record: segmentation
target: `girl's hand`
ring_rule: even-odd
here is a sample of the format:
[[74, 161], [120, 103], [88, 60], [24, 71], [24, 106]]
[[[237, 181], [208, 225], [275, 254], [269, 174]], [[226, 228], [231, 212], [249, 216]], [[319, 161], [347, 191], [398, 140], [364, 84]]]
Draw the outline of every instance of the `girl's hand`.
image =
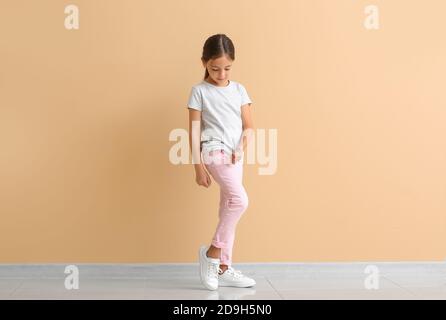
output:
[[207, 171], [202, 167], [198, 170], [196, 172], [196, 182], [199, 186], [203, 186], [207, 188], [211, 185], [211, 179]]

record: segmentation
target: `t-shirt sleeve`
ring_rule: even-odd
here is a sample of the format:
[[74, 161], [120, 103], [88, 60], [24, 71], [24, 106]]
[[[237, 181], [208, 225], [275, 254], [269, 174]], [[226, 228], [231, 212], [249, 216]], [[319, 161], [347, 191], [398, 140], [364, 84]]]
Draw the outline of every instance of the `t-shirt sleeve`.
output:
[[252, 101], [249, 96], [247, 92], [247, 91], [244, 86], [240, 84], [241, 102], [242, 107], [243, 105], [247, 104], [251, 105]]
[[202, 111], [202, 99], [201, 95], [199, 91], [196, 87], [192, 87], [189, 97], [188, 101], [188, 105], [187, 108], [190, 108]]

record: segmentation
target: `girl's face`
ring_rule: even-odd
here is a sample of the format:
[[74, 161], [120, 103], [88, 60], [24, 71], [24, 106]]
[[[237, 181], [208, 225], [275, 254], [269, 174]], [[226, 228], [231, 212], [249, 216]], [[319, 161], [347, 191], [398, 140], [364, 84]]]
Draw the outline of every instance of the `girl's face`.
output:
[[226, 86], [229, 78], [232, 64], [233, 61], [225, 55], [215, 59], [210, 59], [207, 63], [203, 62], [203, 66], [208, 70], [210, 80], [215, 82], [218, 85], [222, 86]]

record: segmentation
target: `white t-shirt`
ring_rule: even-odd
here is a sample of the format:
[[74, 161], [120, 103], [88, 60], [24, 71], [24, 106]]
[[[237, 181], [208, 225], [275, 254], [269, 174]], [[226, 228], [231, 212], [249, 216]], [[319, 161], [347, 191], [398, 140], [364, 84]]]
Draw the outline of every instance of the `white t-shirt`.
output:
[[229, 84], [224, 87], [214, 85], [204, 80], [201, 82], [193, 86], [189, 96], [188, 107], [202, 112], [201, 117], [202, 132], [201, 135], [201, 151], [206, 152], [218, 149], [223, 149], [226, 153], [231, 154], [239, 144], [243, 131], [241, 113], [241, 106], [253, 103], [243, 85], [237, 82], [229, 80]]

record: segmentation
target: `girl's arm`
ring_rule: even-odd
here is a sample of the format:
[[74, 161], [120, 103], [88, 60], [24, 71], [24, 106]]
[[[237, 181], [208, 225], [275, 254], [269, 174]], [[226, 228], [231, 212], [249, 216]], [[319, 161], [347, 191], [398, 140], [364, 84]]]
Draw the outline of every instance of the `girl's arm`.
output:
[[192, 162], [195, 166], [196, 169], [201, 167], [201, 155], [200, 151], [201, 129], [201, 111], [196, 110], [189, 107], [189, 144], [192, 156], [193, 162]]
[[205, 169], [203, 162], [201, 160], [201, 152], [200, 148], [201, 136], [201, 111], [189, 108], [189, 144], [192, 156], [192, 158], [196, 174], [196, 181], [198, 185], [202, 185], [206, 187], [209, 187], [211, 183], [211, 180], [209, 175]]

